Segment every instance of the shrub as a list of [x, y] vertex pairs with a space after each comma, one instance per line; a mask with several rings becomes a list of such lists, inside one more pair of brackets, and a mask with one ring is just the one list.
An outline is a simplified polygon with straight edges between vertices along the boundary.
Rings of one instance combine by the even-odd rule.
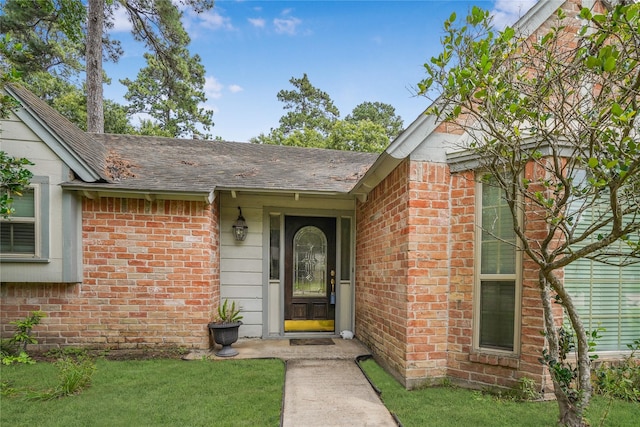
[[640, 360], [636, 359], [635, 354], [640, 348], [640, 339], [637, 339], [631, 344], [626, 345], [631, 350], [631, 354], [625, 358], [620, 362], [603, 363], [595, 370], [594, 377], [594, 391], [597, 393], [633, 402], [640, 402]]
[[23, 319], [10, 322], [11, 324], [15, 325], [16, 329], [15, 333], [9, 340], [3, 340], [0, 344], [0, 362], [5, 365], [10, 365], [14, 363], [26, 363], [30, 364], [35, 363], [30, 357], [26, 350], [28, 344], [37, 344], [36, 338], [31, 334], [33, 327], [40, 323], [41, 319], [45, 317], [45, 313], [38, 311], [32, 311], [30, 315]]

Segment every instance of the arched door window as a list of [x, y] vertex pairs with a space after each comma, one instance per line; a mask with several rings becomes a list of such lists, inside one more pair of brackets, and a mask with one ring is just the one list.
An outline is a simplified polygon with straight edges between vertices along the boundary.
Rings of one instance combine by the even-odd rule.
[[293, 297], [315, 297], [327, 294], [327, 239], [323, 231], [314, 226], [303, 226], [296, 234], [293, 241], [294, 268], [293, 293]]

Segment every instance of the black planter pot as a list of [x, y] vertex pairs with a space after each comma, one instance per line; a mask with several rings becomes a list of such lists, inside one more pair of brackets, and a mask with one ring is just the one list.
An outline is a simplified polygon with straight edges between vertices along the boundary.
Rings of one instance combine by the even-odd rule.
[[238, 329], [242, 324], [241, 320], [237, 322], [227, 323], [209, 323], [208, 326], [209, 330], [213, 337], [215, 343], [222, 345], [222, 349], [215, 353], [218, 357], [231, 357], [237, 355], [239, 352], [230, 346], [238, 340]]

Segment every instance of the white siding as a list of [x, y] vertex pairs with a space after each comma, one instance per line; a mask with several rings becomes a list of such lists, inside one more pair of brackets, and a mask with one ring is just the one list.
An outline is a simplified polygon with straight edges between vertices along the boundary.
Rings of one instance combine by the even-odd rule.
[[[37, 176], [49, 177], [49, 201], [48, 223], [49, 237], [49, 263], [41, 263], [2, 262], [0, 266], [1, 270], [0, 279], [5, 282], [64, 282], [64, 265], [63, 256], [82, 256], [78, 253], [70, 254], [63, 254], [63, 191], [59, 184], [69, 180], [69, 170], [59, 157], [30, 129], [13, 114], [9, 119], [0, 121], [0, 149], [12, 157], [25, 157], [36, 165], [27, 167]], [[78, 207], [74, 201], [74, 208]]]
[[[277, 335], [280, 331], [281, 308], [278, 284], [274, 283], [269, 287], [268, 272], [264, 271], [265, 259], [269, 249], [262, 246], [265, 239], [263, 235], [265, 214], [279, 213], [314, 216], [331, 215], [337, 211], [354, 211], [354, 201], [349, 198], [329, 198], [300, 194], [297, 201], [293, 195], [278, 195], [250, 194], [238, 191], [234, 199], [229, 192], [223, 192], [219, 195], [220, 201], [220, 229], [221, 259], [220, 263], [221, 297], [236, 301], [242, 309], [243, 323], [239, 333], [244, 337], [260, 337], [264, 335]], [[242, 213], [248, 225], [248, 233], [244, 242], [235, 242], [232, 233], [232, 225], [238, 217], [238, 206], [242, 207]], [[350, 318], [351, 314], [350, 304], [345, 304], [339, 315]]]

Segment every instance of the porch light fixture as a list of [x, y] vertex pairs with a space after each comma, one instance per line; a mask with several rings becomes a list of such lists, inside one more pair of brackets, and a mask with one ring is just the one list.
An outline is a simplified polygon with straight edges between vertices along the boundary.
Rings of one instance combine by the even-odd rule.
[[232, 226], [233, 230], [233, 234], [236, 241], [244, 241], [246, 237], [248, 228], [247, 224], [242, 214], [241, 208], [238, 206], [239, 214], [237, 219]]

